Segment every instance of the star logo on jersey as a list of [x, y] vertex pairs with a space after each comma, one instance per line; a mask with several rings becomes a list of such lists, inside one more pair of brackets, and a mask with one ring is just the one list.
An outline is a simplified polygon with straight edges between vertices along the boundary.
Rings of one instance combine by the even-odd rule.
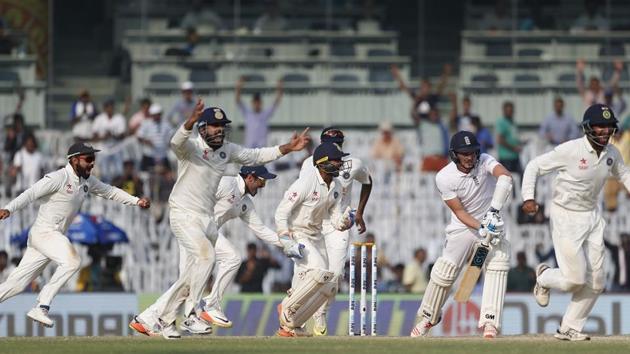
[[209, 153], [209, 149], [204, 149], [204, 151], [202, 157], [204, 160], [208, 160], [209, 159], [208, 155]]
[[320, 198], [320, 196], [318, 192], [316, 191], [315, 190], [312, 194], [311, 199], [313, 201], [318, 201]]
[[232, 194], [228, 199], [228, 202], [232, 204], [233, 204], [236, 198], [236, 196]]
[[68, 194], [72, 194], [73, 193], [72, 186], [71, 184], [67, 184], [66, 187], [66, 191]]
[[297, 200], [298, 194], [297, 192], [293, 192], [289, 194], [288, 199], [289, 201], [294, 202]]
[[588, 169], [587, 160], [585, 158], [581, 158], [583, 159], [580, 159], [579, 169], [585, 170]]

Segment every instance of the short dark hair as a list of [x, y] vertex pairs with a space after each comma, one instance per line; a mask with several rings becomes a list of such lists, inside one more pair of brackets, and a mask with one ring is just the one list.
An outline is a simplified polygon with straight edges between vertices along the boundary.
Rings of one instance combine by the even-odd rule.
[[8, 253], [4, 250], [0, 250], [0, 256], [3, 256], [8, 259]]
[[256, 251], [257, 249], [257, 244], [252, 242], [251, 242], [249, 243], [248, 243], [246, 247], [248, 251], [252, 250]]
[[140, 104], [143, 105], [151, 105], [152, 103], [151, 99], [147, 97], [140, 99]]

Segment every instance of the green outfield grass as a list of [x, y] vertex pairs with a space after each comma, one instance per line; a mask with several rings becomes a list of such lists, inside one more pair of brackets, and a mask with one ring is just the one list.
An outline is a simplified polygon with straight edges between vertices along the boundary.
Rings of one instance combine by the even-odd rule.
[[201, 338], [187, 338], [177, 341], [167, 341], [160, 338], [134, 337], [73, 337], [51, 338], [16, 337], [0, 339], [0, 353], [43, 353], [48, 354], [65, 353], [129, 353], [133, 354], [148, 353], [287, 353], [305, 354], [310, 353], [336, 353], [353, 354], [392, 353], [396, 354], [419, 353], [423, 354], [440, 353], [492, 354], [517, 353], [531, 353], [535, 354], [550, 353], [558, 354], [563, 353], [587, 353], [591, 354], [630, 353], [630, 337], [596, 337], [590, 342], [571, 343], [558, 341], [549, 336], [524, 336], [500, 338], [492, 341], [475, 338], [434, 338], [420, 339], [385, 337], [369, 338], [328, 337], [324, 338], [307, 338], [291, 339], [272, 337], [211, 337]]

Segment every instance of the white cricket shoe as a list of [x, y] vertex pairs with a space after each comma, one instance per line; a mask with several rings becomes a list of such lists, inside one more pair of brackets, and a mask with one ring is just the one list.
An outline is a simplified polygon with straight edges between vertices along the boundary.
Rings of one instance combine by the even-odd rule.
[[36, 306], [36, 307], [30, 310], [27, 314], [28, 317], [46, 327], [51, 328], [54, 326], [54, 321], [49, 317], [48, 316], [48, 310], [39, 306]]
[[498, 330], [497, 329], [494, 325], [490, 324], [486, 324], [484, 327], [483, 333], [483, 337], [487, 339], [492, 339], [496, 338], [498, 334]]
[[550, 297], [550, 289], [542, 286], [539, 284], [538, 279], [543, 272], [550, 268], [547, 264], [542, 263], [537, 266], [536, 270], [536, 274], [537, 280], [533, 291], [537, 304], [542, 307], [546, 307], [549, 303]]
[[315, 336], [326, 336], [327, 334], [327, 325], [326, 316], [323, 314], [319, 315], [316, 315], [312, 318], [314, 319], [313, 334]]
[[219, 305], [212, 305], [214, 306], [204, 308], [199, 317], [199, 318], [203, 320], [209, 324], [224, 328], [231, 328], [233, 325], [232, 321], [230, 321], [224, 313]]
[[159, 324], [161, 331], [161, 333], [164, 338], [169, 340], [174, 339], [179, 339], [181, 338], [181, 334], [177, 331], [175, 321], [169, 324], [167, 324], [160, 319]]
[[284, 337], [310, 337], [313, 335], [309, 333], [308, 333], [304, 327], [290, 328], [286, 326], [281, 325], [277, 332], [276, 333], [277, 336]]
[[425, 337], [429, 335], [430, 329], [435, 325], [432, 325], [428, 319], [424, 318], [422, 320], [415, 325], [410, 334], [411, 337]]
[[184, 321], [180, 325], [180, 329], [184, 332], [188, 333], [192, 335], [206, 335], [212, 333], [212, 327], [205, 322], [194, 315], [191, 315]]
[[148, 336], [158, 336], [161, 334], [158, 326], [152, 326], [146, 323], [138, 316], [134, 316], [133, 320], [129, 324], [129, 328], [130, 328], [139, 333]]
[[574, 341], [588, 341], [591, 339], [589, 335], [585, 334], [573, 329], [569, 329], [563, 333], [559, 328], [554, 336], [554, 337], [561, 340]]

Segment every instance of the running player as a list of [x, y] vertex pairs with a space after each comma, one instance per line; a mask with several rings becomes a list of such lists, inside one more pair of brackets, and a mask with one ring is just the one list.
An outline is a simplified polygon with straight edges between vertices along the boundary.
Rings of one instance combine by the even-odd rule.
[[512, 179], [510, 173], [490, 155], [480, 153], [480, 146], [474, 134], [466, 131], [460, 131], [452, 136], [449, 153], [452, 162], [436, 174], [436, 185], [443, 199], [452, 212], [451, 221], [446, 228], [446, 239], [443, 253], [436, 261], [431, 272], [430, 280], [417, 313], [419, 321], [410, 333], [412, 337], [427, 336], [431, 328], [441, 320], [441, 310], [452, 286], [465, 263], [469, 258], [474, 247], [482, 238], [492, 239], [492, 248], [487, 257], [481, 308], [478, 326], [483, 329], [483, 336], [487, 338], [495, 338], [500, 330], [507, 275], [509, 268], [509, 242], [503, 235], [503, 222], [499, 213], [512, 191]]
[[605, 223], [598, 205], [598, 197], [608, 177], [612, 175], [620, 179], [628, 190], [630, 190], [630, 170], [625, 164], [619, 151], [609, 143], [617, 128], [618, 121], [609, 107], [601, 104], [596, 104], [589, 107], [584, 113], [582, 127], [586, 136], [560, 144], [553, 150], [530, 161], [524, 173], [522, 187], [523, 211], [532, 214], [538, 210], [538, 205], [535, 200], [535, 190], [537, 176], [557, 171], [553, 185], [553, 197], [550, 209], [550, 225], [558, 268], [551, 268], [543, 263], [536, 268], [537, 281], [534, 292], [537, 303], [543, 307], [548, 305], [551, 288], [571, 293], [572, 297], [555, 337], [562, 340], [577, 341], [590, 340], [589, 336], [582, 332], [585, 322], [605, 284], [604, 257], [605, 253], [604, 236]]

